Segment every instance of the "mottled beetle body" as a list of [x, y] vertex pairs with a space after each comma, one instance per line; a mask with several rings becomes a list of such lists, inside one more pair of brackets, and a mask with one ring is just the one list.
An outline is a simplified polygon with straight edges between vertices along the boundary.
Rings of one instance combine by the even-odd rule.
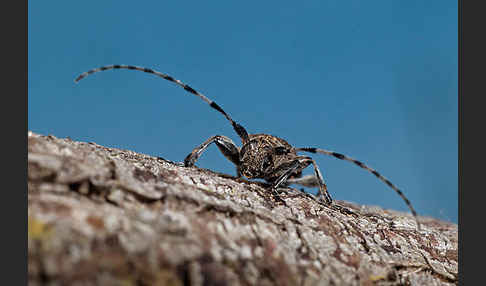
[[[405, 202], [416, 219], [418, 228], [420, 228], [416, 213], [410, 202], [397, 187], [375, 170], [361, 162], [345, 155], [335, 152], [318, 148], [295, 148], [282, 138], [266, 134], [249, 134], [243, 126], [237, 123], [216, 103], [186, 84], [166, 74], [148, 68], [125, 65], [111, 65], [90, 70], [78, 76], [75, 80], [75, 83], [92, 73], [113, 69], [124, 69], [135, 70], [153, 74], [176, 84], [205, 101], [214, 109], [224, 115], [240, 138], [242, 142], [242, 148], [238, 147], [230, 138], [222, 135], [212, 136], [196, 148], [185, 158], [184, 164], [187, 168], [193, 166], [202, 153], [214, 142], [223, 155], [235, 165], [238, 177], [244, 176], [250, 179], [263, 179], [271, 184], [271, 190], [276, 199], [286, 203], [279, 197], [278, 188], [291, 184], [298, 184], [309, 187], [318, 187], [319, 193], [319, 199], [328, 205], [332, 203], [332, 199], [328, 191], [322, 175], [315, 161], [310, 157], [297, 154], [300, 152], [317, 153], [332, 156], [338, 159], [351, 162], [373, 174], [396, 192]], [[313, 164], [314, 175], [302, 176], [302, 170], [309, 166]]]
[[[240, 153], [240, 161], [239, 172], [249, 179], [258, 178], [264, 179], [269, 182], [272, 182], [282, 175], [282, 166], [285, 166], [293, 158], [297, 156], [297, 152], [293, 151], [291, 145], [283, 139], [271, 135], [263, 134], [254, 134], [249, 136], [249, 142], [242, 146]], [[296, 175], [302, 171], [290, 175]]]

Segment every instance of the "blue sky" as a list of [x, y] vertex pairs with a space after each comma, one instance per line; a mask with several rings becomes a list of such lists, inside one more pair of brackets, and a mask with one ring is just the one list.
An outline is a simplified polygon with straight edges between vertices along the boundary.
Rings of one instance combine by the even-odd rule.
[[[96, 143], [180, 161], [194, 148], [212, 135], [223, 134], [240, 143], [239, 139], [223, 116], [208, 107], [203, 101], [171, 83], [142, 72], [120, 70], [97, 73], [76, 84], [72, 80], [79, 74], [92, 68], [110, 64], [128, 64], [150, 67], [179, 79], [214, 100], [251, 133], [267, 133], [281, 137], [297, 147], [318, 147], [343, 153], [369, 164], [402, 189], [419, 214], [456, 222], [458, 218], [458, 144], [457, 1], [321, 1], [138, 1], [28, 1], [28, 128], [34, 132]], [[321, 169], [334, 199], [409, 211], [400, 197], [375, 177], [350, 163], [321, 155], [313, 155]], [[198, 161], [197, 166], [231, 174], [235, 173], [234, 167], [219, 152], [214, 145]], [[305, 173], [313, 173], [310, 166]]]

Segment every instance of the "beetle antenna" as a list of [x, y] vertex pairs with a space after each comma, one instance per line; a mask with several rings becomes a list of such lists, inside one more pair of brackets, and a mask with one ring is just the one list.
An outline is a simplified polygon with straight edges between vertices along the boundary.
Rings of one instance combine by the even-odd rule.
[[178, 85], [185, 89], [187, 91], [199, 97], [207, 103], [213, 108], [225, 116], [228, 121], [232, 124], [233, 128], [238, 135], [241, 139], [243, 143], [248, 141], [248, 134], [244, 127], [237, 123], [217, 104], [213, 101], [197, 91], [188, 85], [166, 74], [156, 71], [152, 69], [142, 67], [127, 65], [110, 65], [108, 66], [103, 66], [98, 68], [92, 69], [79, 75], [74, 81], [77, 82], [91, 74], [98, 72], [103, 71], [114, 69], [122, 69], [135, 70], [153, 74]]
[[412, 213], [417, 223], [418, 228], [420, 231], [420, 225], [417, 216], [416, 212], [408, 198], [403, 194], [404, 193], [390, 181], [375, 170], [371, 168], [363, 163], [357, 160], [342, 154], [335, 152], [327, 150], [316, 148], [294, 148], [294, 150], [298, 152], [301, 151], [303, 152], [318, 153], [331, 156], [341, 160], [349, 161], [375, 175], [378, 179], [382, 181], [396, 192], [404, 201]]

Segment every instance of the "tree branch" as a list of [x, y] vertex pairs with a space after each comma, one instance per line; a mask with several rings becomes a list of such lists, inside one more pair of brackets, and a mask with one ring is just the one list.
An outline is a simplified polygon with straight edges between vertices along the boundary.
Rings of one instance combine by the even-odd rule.
[[431, 218], [419, 217], [423, 230], [417, 231], [413, 215], [374, 207], [361, 206], [341, 201], [330, 207], [317, 203], [313, 197], [290, 188], [280, 195], [287, 205], [276, 201], [264, 183], [249, 181], [195, 167], [185, 168], [176, 163], [130, 151], [104, 147], [99, 145], [28, 133], [28, 269], [30, 285], [40, 285], [52, 283], [69, 284], [80, 282], [99, 285], [236, 285], [390, 285], [401, 284], [422, 285], [442, 285], [457, 284], [458, 268], [458, 240], [457, 225]]

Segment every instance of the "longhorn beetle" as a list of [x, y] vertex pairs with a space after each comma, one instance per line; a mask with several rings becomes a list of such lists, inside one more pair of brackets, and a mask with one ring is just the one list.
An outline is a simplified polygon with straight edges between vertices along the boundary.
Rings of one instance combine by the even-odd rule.
[[[243, 126], [237, 123], [217, 104], [185, 83], [166, 74], [148, 68], [126, 65], [110, 65], [93, 69], [83, 73], [75, 79], [76, 83], [87, 76], [96, 72], [114, 69], [122, 69], [135, 70], [153, 74], [176, 84], [205, 101], [211, 107], [224, 115], [240, 138], [242, 142], [242, 148], [238, 147], [230, 138], [222, 135], [212, 136], [188, 154], [184, 160], [184, 166], [189, 167], [193, 166], [202, 153], [214, 142], [226, 158], [235, 164], [238, 177], [244, 176], [250, 179], [260, 178], [271, 184], [271, 190], [276, 199], [286, 203], [280, 197], [277, 189], [291, 183], [311, 187], [319, 187], [319, 200], [328, 205], [332, 204], [332, 199], [328, 191], [322, 175], [315, 161], [310, 157], [296, 154], [301, 152], [317, 153], [332, 156], [338, 159], [351, 162], [373, 174], [396, 192], [404, 201], [412, 213], [417, 223], [417, 227], [420, 228], [416, 212], [401, 190], [375, 170], [369, 167], [360, 161], [339, 153], [318, 148], [295, 148], [282, 138], [266, 134], [249, 134]], [[312, 164], [315, 175], [302, 176], [302, 170]]]

